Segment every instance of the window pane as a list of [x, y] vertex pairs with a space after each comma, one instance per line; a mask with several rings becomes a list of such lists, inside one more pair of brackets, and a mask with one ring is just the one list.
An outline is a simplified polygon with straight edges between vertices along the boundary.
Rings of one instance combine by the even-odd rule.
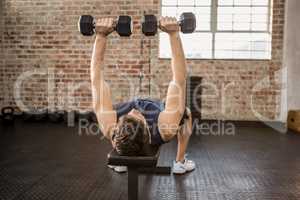
[[178, 0], [178, 5], [179, 5], [194, 6], [195, 4], [195, 0]]
[[239, 22], [250, 23], [251, 19], [251, 15], [249, 14], [245, 14], [241, 15], [235, 15], [234, 14], [233, 19], [235, 22]]
[[261, 23], [268, 23], [268, 15], [266, 15], [260, 14], [262, 15], [252, 15], [251, 17], [252, 19], [251, 20], [252, 22]]
[[211, 28], [211, 8], [209, 7], [197, 7], [195, 10], [194, 14], [196, 15], [196, 30], [210, 30]]
[[218, 30], [222, 30], [227, 31], [233, 30], [233, 23], [231, 22], [227, 23], [219, 23], [218, 26]]
[[259, 59], [271, 59], [271, 51], [264, 51], [266, 52], [262, 51], [253, 51], [252, 54], [252, 58]]
[[269, 0], [218, 0], [218, 5], [231, 5], [242, 6], [247, 5], [251, 6], [249, 5], [262, 6], [268, 6], [269, 2]]
[[250, 30], [251, 13], [251, 9], [247, 7], [240, 8], [232, 7], [219, 7], [218, 12], [218, 30]]
[[162, 0], [162, 5], [171, 6], [178, 6], [176, 5], [183, 6], [210, 6], [211, 4], [211, 0]]
[[[269, 0], [216, 0], [218, 4], [217, 29], [217, 33], [215, 33], [215, 42], [213, 42], [213, 33], [206, 32], [211, 30], [211, 8], [212, 0], [162, 0], [162, 16], [174, 16], [178, 19], [182, 12], [192, 12], [196, 15], [197, 25], [196, 32], [192, 34], [181, 34], [184, 49], [187, 58], [199, 58], [208, 59], [212, 58], [221, 59], [271, 59], [271, 35], [268, 31], [270, 25]], [[171, 58], [169, 39], [166, 33], [160, 33], [159, 36], [160, 40], [159, 53], [162, 58]], [[211, 45], [215, 44], [214, 49]]]
[[250, 30], [250, 27], [251, 15], [247, 14], [243, 14], [245, 15], [234, 15], [233, 18], [233, 30]]
[[[210, 33], [195, 33], [191, 34], [181, 34], [181, 36], [186, 57], [189, 58], [212, 58], [212, 34]], [[168, 35], [165, 33], [160, 33], [160, 57], [163, 58], [169, 58], [171, 57], [171, 53]]]
[[251, 5], [251, 0], [234, 0], [234, 5]]
[[268, 6], [269, 2], [269, 0], [252, 0], [252, 5], [259, 5], [264, 6]]
[[218, 5], [233, 5], [233, 0], [219, 0], [218, 3]]
[[[258, 31], [267, 31], [268, 29], [268, 8], [266, 7], [234, 7], [230, 6], [228, 7], [218, 7], [218, 30], [222, 30], [243, 31], [251, 31], [249, 30]], [[232, 25], [229, 24], [231, 23]]]
[[174, 16], [178, 17], [177, 11], [177, 7], [162, 7], [161, 15], [164, 16]]
[[252, 7], [252, 13], [253, 15], [258, 14], [262, 14], [267, 15], [268, 13], [268, 7]]
[[215, 57], [219, 59], [231, 58], [234, 59], [271, 59], [271, 35], [266, 33], [217, 33], [216, 36], [215, 49], [216, 49], [215, 53]]
[[195, 6], [193, 5], [198, 6], [210, 6], [211, 4], [211, 0], [178, 0], [178, 5], [185, 5], [190, 6], [188, 5]]
[[174, 5], [172, 6], [177, 5], [177, 0], [162, 0], [162, 5]]
[[267, 30], [268, 26], [267, 27], [267, 23], [252, 23], [251, 26], [251, 30], [256, 31], [263, 31]]
[[236, 59], [240, 59], [251, 58], [251, 51], [234, 51], [233, 49], [232, 54], [233, 58]]
[[243, 23], [237, 22], [233, 24], [233, 30], [234, 30], [249, 31], [250, 29], [250, 23]]

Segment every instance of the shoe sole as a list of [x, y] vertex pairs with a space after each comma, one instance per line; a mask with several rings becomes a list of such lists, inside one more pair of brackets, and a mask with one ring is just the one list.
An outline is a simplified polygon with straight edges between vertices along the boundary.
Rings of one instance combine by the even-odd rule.
[[109, 166], [107, 167], [114, 170], [115, 168], [115, 166], [106, 165]]
[[185, 174], [187, 171], [186, 170], [182, 172], [172, 171], [172, 173], [178, 175]]
[[181, 175], [191, 172], [195, 170], [195, 168], [191, 170], [186, 170], [185, 172], [181, 173], [173, 171], [173, 174], [180, 175]]
[[195, 167], [194, 169], [188, 170], [186, 170], [186, 172], [190, 172], [195, 170]]

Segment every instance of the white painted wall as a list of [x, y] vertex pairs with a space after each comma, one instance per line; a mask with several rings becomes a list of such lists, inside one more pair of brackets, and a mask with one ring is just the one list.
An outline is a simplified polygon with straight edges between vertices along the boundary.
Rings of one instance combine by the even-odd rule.
[[284, 54], [284, 67], [286, 67], [286, 76], [284, 72], [283, 73], [284, 80], [284, 84], [286, 79], [286, 93], [283, 89], [283, 96], [282, 94], [283, 100], [282, 105], [283, 117], [286, 117], [287, 111], [293, 109], [300, 109], [300, 0], [286, 0], [285, 21], [285, 25]]

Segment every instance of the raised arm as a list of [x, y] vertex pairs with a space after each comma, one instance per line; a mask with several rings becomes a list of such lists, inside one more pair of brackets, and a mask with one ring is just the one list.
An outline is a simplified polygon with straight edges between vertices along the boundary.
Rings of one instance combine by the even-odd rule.
[[[166, 98], [165, 110], [160, 114], [159, 119], [159, 123], [166, 127], [165, 124], [171, 126], [174, 128], [178, 126], [183, 114], [185, 109], [186, 91], [186, 73], [187, 75], [186, 62], [185, 57], [179, 33], [179, 26], [176, 18], [170, 17], [163, 17], [160, 21], [160, 27], [162, 31], [168, 33], [169, 37], [172, 54], [171, 68], [172, 70], [172, 79], [169, 85]], [[170, 129], [163, 129], [159, 128], [165, 140], [169, 140], [176, 134], [176, 130]]]
[[116, 121], [116, 113], [113, 108], [112, 103], [111, 94], [109, 85], [105, 82], [103, 73], [104, 57], [106, 46], [107, 35], [113, 31], [113, 19], [99, 19], [96, 24], [96, 37], [93, 49], [91, 64], [91, 82], [93, 102], [93, 107], [95, 112], [102, 132], [106, 138], [111, 139], [111, 128], [115, 125]]
[[[166, 109], [173, 110], [175, 109], [173, 108], [178, 108], [178, 112], [182, 114], [183, 113], [185, 108], [186, 94], [186, 80], [187, 74], [186, 61], [179, 33], [177, 32], [172, 32], [169, 35], [170, 44], [172, 53], [172, 63], [171, 65], [173, 77], [172, 75], [172, 81], [170, 84], [169, 90], [167, 94], [166, 103]], [[180, 118], [181, 120], [181, 115]]]

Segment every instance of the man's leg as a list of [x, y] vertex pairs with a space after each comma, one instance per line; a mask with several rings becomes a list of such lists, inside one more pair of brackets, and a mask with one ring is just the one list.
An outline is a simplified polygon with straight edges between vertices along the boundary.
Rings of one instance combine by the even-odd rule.
[[184, 162], [186, 151], [188, 145], [189, 139], [192, 133], [192, 119], [190, 111], [188, 111], [188, 113], [189, 119], [187, 119], [178, 132], [177, 137], [178, 144], [177, 148], [177, 152], [176, 161], [183, 162]]
[[186, 154], [186, 150], [188, 145], [189, 139], [192, 133], [192, 119], [190, 111], [188, 112], [189, 118], [189, 119], [185, 121], [184, 125], [181, 128], [178, 132], [177, 137], [178, 141], [177, 152], [176, 161], [174, 161], [173, 168], [173, 173], [178, 174], [183, 174], [189, 171], [191, 171], [195, 169], [195, 163], [192, 161], [187, 159]]

